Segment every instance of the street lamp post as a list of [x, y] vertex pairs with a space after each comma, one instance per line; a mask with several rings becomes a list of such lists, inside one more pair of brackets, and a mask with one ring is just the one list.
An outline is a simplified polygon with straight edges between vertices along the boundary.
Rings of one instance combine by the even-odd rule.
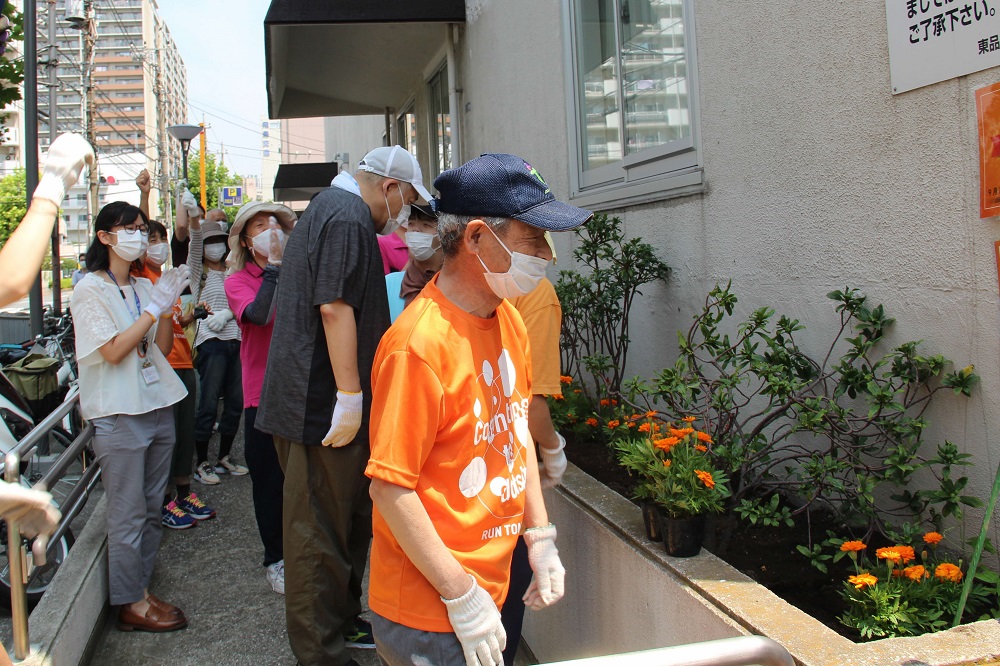
[[170, 135], [181, 143], [182, 153], [182, 160], [183, 166], [182, 177], [186, 182], [188, 171], [188, 150], [190, 142], [200, 134], [204, 128], [198, 125], [183, 124], [181, 125], [174, 125], [167, 128], [167, 131]]

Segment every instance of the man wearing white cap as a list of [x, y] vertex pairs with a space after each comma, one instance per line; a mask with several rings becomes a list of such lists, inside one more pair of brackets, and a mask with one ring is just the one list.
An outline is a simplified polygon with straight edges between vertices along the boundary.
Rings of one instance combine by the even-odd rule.
[[309, 204], [287, 242], [276, 297], [277, 309], [256, 427], [274, 436], [278, 457], [285, 474], [283, 516], [286, 616], [290, 645], [300, 664], [341, 666], [352, 663], [347, 647], [374, 647], [369, 626], [357, 617], [361, 610], [362, 581], [370, 538], [372, 507], [364, 471], [369, 455], [370, 377], [376, 345], [389, 325], [388, 302], [376, 234], [392, 233], [401, 220], [408, 220], [410, 204], [429, 197], [416, 159], [400, 146], [375, 148], [362, 159], [355, 175], [341, 174]]

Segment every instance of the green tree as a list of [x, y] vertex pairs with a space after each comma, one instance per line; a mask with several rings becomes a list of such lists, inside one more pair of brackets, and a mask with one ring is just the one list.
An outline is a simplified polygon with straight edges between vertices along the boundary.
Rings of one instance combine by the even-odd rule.
[[0, 179], [0, 248], [4, 245], [23, 218], [27, 211], [26, 198], [26, 178], [24, 169], [17, 169], [12, 174]]
[[[217, 155], [207, 152], [205, 160], [207, 210], [218, 207], [219, 195], [219, 188], [227, 186], [242, 186], [243, 180], [240, 175], [230, 172], [226, 166], [218, 161]], [[196, 151], [192, 150], [192, 154], [189, 156], [188, 175], [188, 184], [190, 190], [197, 200], [201, 201], [200, 192], [200, 167]], [[230, 221], [234, 219], [239, 207], [229, 206], [224, 209]]]
[[[23, 81], [23, 76], [24, 67], [23, 58], [0, 57], [0, 109], [6, 108], [9, 104], [22, 99], [20, 85]], [[9, 48], [12, 42], [19, 42], [23, 40], [23, 14], [18, 11], [11, 2], [3, 2], [0, 12], [9, 22], [6, 38], [3, 42], [4, 48]], [[7, 129], [4, 124], [8, 115], [0, 113], [0, 141], [7, 138]], [[4, 32], [0, 32], [1, 40]]]

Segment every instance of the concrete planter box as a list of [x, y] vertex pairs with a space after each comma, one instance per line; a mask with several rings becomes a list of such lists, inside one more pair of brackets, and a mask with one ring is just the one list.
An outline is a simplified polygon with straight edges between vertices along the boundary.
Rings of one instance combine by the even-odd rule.
[[703, 549], [697, 557], [681, 559], [667, 557], [661, 544], [646, 540], [639, 508], [570, 464], [561, 488], [545, 493], [550, 520], [559, 527], [558, 547], [568, 575], [565, 599], [551, 609], [526, 613], [524, 640], [541, 663], [650, 649], [744, 635], [764, 635], [782, 644], [802, 666], [948, 666], [1000, 663], [1000, 621], [984, 621], [921, 637], [888, 639], [862, 644], [854, 644]]

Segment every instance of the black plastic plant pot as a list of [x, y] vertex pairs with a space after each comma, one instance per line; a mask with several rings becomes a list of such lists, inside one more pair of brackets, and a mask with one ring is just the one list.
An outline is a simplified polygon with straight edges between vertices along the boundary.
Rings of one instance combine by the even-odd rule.
[[699, 553], [703, 545], [706, 519], [704, 514], [686, 517], [672, 517], [665, 512], [660, 512], [660, 529], [666, 553], [673, 557], [692, 557]]
[[641, 505], [644, 527], [646, 532], [647, 538], [654, 542], [662, 542], [662, 537], [658, 507], [654, 503], [644, 502]]

